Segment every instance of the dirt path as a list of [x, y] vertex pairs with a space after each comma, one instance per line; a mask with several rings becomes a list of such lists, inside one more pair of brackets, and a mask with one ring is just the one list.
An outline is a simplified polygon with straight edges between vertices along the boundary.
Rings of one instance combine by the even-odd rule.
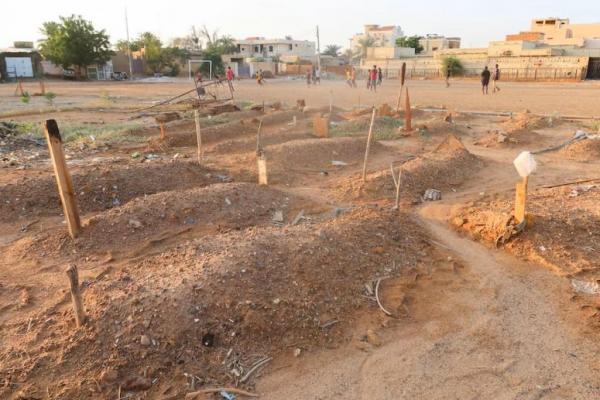
[[445, 214], [445, 206], [436, 205], [422, 208], [418, 220], [442, 247], [461, 260], [467, 268], [456, 280], [434, 290], [425, 288], [409, 308], [410, 317], [400, 322], [398, 327], [383, 333], [384, 345], [364, 351], [352, 345], [337, 350], [309, 356], [299, 362], [294, 368], [282, 369], [264, 379], [258, 389], [265, 399], [418, 399], [477, 399], [481, 398], [508, 399], [591, 399], [600, 396], [600, 380], [594, 371], [599, 347], [573, 330], [565, 315], [567, 306], [555, 300], [564, 297], [556, 294], [569, 290], [568, 283], [558, 279], [546, 270], [522, 263], [503, 253], [490, 251], [481, 245], [460, 237], [441, 223], [437, 217]]

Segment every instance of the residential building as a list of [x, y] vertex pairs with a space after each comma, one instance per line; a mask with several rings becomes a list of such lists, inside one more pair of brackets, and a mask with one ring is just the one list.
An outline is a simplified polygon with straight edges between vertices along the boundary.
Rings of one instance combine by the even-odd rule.
[[364, 32], [354, 35], [351, 40], [351, 48], [361, 47], [361, 41], [370, 36], [374, 41], [373, 45], [369, 47], [394, 47], [397, 39], [404, 36], [404, 34], [400, 26], [381, 26], [374, 24], [364, 25]]
[[304, 41], [288, 39], [267, 39], [260, 37], [252, 37], [242, 40], [237, 40], [235, 43], [237, 47], [237, 51], [234, 55], [238, 58], [264, 58], [297, 57], [301, 59], [307, 59], [311, 60], [315, 57], [316, 51], [316, 46], [314, 42], [304, 40]]
[[419, 54], [426, 55], [432, 55], [435, 51], [439, 50], [448, 49], [456, 49], [460, 48], [461, 44], [461, 38], [457, 37], [446, 37], [441, 35], [435, 34], [429, 34], [419, 40], [420, 45], [423, 47], [423, 51]]
[[566, 44], [580, 45], [585, 43], [586, 40], [600, 39], [600, 23], [580, 24], [571, 24], [569, 18], [545, 18], [543, 19], [534, 19], [531, 23], [531, 32], [536, 32], [544, 34], [543, 42], [547, 44], [553, 44], [557, 45]]

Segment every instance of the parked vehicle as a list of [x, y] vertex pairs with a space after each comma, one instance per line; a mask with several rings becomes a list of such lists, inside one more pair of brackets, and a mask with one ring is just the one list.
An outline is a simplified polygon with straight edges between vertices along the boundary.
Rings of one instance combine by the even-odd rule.
[[74, 80], [76, 79], [75, 70], [70, 68], [64, 68], [63, 71], [63, 79], [68, 80]]
[[118, 72], [116, 71], [111, 74], [111, 79], [114, 80], [120, 81], [129, 79], [128, 74], [125, 72]]

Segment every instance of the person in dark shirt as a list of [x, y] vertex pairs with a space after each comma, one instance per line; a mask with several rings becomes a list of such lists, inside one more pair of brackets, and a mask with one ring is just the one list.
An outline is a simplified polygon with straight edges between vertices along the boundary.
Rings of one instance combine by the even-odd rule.
[[449, 88], [450, 86], [451, 68], [451, 66], [449, 65], [447, 66], [446, 75], [446, 87]]
[[383, 75], [382, 70], [379, 66], [378, 71], [378, 85], [381, 86], [383, 78]]
[[488, 93], [488, 89], [491, 76], [491, 74], [487, 66], [486, 66], [481, 74], [482, 92], [485, 95], [489, 94]]

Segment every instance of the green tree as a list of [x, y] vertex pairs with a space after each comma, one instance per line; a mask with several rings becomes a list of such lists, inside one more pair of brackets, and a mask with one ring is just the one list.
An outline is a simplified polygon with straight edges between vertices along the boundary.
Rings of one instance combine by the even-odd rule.
[[89, 65], [106, 63], [114, 53], [110, 50], [109, 36], [102, 30], [96, 30], [90, 21], [86, 21], [80, 16], [71, 15], [70, 17], [60, 17], [60, 22], [49, 21], [43, 24], [41, 31], [45, 38], [40, 41], [40, 49], [41, 53], [44, 57], [52, 62], [65, 68], [76, 67], [76, 77], [80, 78], [84, 69]]
[[334, 57], [338, 57], [340, 53], [341, 47], [341, 46], [333, 44], [332, 45], [328, 45], [326, 46], [324, 51], [320, 54], [324, 55], [328, 55]]
[[420, 36], [412, 36], [408, 37], [404, 36], [397, 39], [396, 40], [396, 46], [399, 47], [409, 48], [413, 48], [415, 49], [415, 53], [418, 54], [422, 52], [424, 48], [423, 47], [419, 42], [422, 37]]
[[[204, 38], [206, 45], [202, 53], [203, 58], [212, 61], [213, 72], [222, 74], [224, 71], [224, 67], [222, 59], [222, 55], [234, 53], [237, 49], [234, 40], [228, 36], [219, 36], [217, 29], [211, 33], [205, 25], [200, 32], [200, 35]], [[203, 63], [200, 69], [204, 72], [208, 72], [209, 65]]]
[[449, 56], [444, 58], [443, 57], [442, 63], [443, 73], [445, 73], [450, 67], [451, 74], [454, 75], [459, 75], [463, 73], [464, 69], [464, 68], [461, 62], [457, 57]]

